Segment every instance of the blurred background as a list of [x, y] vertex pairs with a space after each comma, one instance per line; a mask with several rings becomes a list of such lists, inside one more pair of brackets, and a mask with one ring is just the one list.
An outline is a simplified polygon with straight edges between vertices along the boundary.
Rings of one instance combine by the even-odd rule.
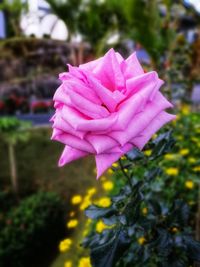
[[[112, 169], [99, 181], [95, 181], [95, 166], [92, 158], [85, 158], [62, 168], [57, 168], [57, 162], [63, 146], [50, 141], [51, 129], [49, 120], [53, 113], [52, 96], [59, 85], [58, 74], [67, 70], [67, 63], [77, 66], [103, 55], [112, 46], [126, 58], [135, 50], [140, 61], [146, 71], [157, 70], [161, 78], [165, 80], [163, 91], [174, 104], [178, 119], [171, 126], [178, 141], [175, 151], [161, 162], [167, 178], [176, 181], [172, 190], [179, 190], [187, 196], [187, 201], [194, 205], [195, 215], [198, 210], [197, 196], [199, 188], [200, 158], [200, 42], [200, 0], [63, 0], [0, 0], [0, 266], [12, 267], [53, 267], [90, 266], [87, 255], [79, 246], [88, 224], [82, 212], [91, 202], [94, 196], [105, 205], [109, 200], [103, 196], [113, 191], [115, 182], [112, 177]], [[200, 238], [199, 221], [194, 226], [197, 238]], [[157, 190], [163, 190], [165, 184], [157, 183]], [[97, 231], [103, 231], [104, 225], [100, 223], [97, 227]]]

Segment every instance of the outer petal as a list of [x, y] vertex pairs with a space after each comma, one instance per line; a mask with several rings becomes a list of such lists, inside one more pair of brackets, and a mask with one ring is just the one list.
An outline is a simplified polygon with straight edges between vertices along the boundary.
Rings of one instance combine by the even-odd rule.
[[58, 111], [55, 115], [55, 116], [54, 120], [53, 125], [54, 130], [55, 128], [61, 130], [63, 132], [71, 134], [76, 136], [82, 139], [83, 139], [84, 135], [85, 137], [85, 132], [81, 131], [77, 131], [73, 128], [72, 128], [70, 124], [65, 121], [62, 117], [61, 112]]
[[154, 72], [149, 72], [139, 76], [137, 76], [127, 80], [126, 83], [126, 93], [125, 91], [126, 96], [129, 96], [137, 93], [142, 89], [147, 87], [151, 87], [152, 89], [152, 98], [153, 96], [153, 92], [156, 92], [160, 88], [163, 83], [163, 81], [158, 78], [158, 74], [157, 73], [153, 71]]
[[112, 164], [113, 163], [118, 160], [121, 156], [128, 152], [133, 146], [134, 145], [128, 144], [127, 144], [121, 148], [122, 152], [118, 153], [113, 153], [107, 154], [105, 153], [97, 155], [95, 157], [97, 169], [97, 179], [102, 175], [105, 170], [109, 168]]
[[77, 160], [77, 159], [88, 155], [88, 153], [77, 149], [72, 148], [68, 146], [65, 146], [65, 147], [62, 153], [58, 163], [59, 167], [63, 166], [68, 163], [72, 161]]
[[110, 137], [106, 135], [97, 135], [91, 134], [86, 137], [86, 138], [92, 145], [98, 154], [108, 151], [109, 154], [109, 151], [109, 150], [115, 147], [117, 147], [120, 145], [115, 140]]
[[140, 132], [144, 130], [159, 113], [163, 110], [167, 108], [172, 107], [171, 103], [168, 102], [163, 95], [162, 95], [159, 91], [153, 101], [149, 102], [146, 106], [145, 109], [134, 116], [128, 125], [125, 131], [114, 131], [109, 134], [109, 136], [113, 138], [119, 142], [122, 146], [140, 134]]
[[145, 145], [150, 139], [153, 135], [154, 134], [165, 124], [176, 118], [176, 116], [169, 114], [163, 111], [156, 117], [152, 120], [150, 124], [146, 127], [144, 131], [140, 133], [140, 136], [133, 139], [131, 142], [132, 143], [140, 149], [142, 149]]
[[84, 151], [85, 152], [94, 154], [96, 152], [95, 150], [89, 142], [85, 140], [82, 140], [79, 138], [70, 134], [64, 133], [62, 133], [58, 135], [52, 137], [52, 139], [60, 142], [73, 148]]
[[139, 76], [143, 74], [144, 74], [143, 68], [142, 67], [137, 58], [136, 52], [135, 52], [127, 58], [125, 62], [126, 62], [124, 70], [124, 74], [126, 79], [129, 79], [133, 77]]

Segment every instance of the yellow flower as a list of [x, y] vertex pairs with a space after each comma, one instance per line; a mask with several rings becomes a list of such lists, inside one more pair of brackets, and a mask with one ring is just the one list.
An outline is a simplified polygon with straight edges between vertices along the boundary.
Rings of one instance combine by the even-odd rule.
[[199, 172], [200, 170], [200, 166], [197, 166], [193, 168], [194, 173], [195, 172]]
[[128, 169], [125, 168], [124, 171], [126, 173], [128, 173]]
[[178, 232], [178, 228], [176, 227], [174, 227], [170, 230], [174, 233], [177, 233]]
[[90, 258], [89, 257], [85, 257], [80, 259], [78, 267], [92, 267], [90, 260]]
[[143, 215], [146, 215], [148, 212], [148, 208], [146, 207], [145, 206], [142, 210]]
[[89, 206], [92, 204], [90, 197], [91, 196], [86, 196], [83, 200], [83, 201], [80, 207], [80, 210], [84, 210]]
[[102, 185], [102, 186], [105, 191], [109, 191], [113, 189], [114, 185], [111, 181], [105, 181]]
[[104, 207], [105, 208], [110, 206], [111, 204], [111, 199], [107, 197], [103, 197], [101, 198], [97, 201], [97, 205], [101, 207]]
[[106, 228], [110, 228], [108, 226], [104, 224], [104, 222], [100, 220], [100, 221], [97, 222], [96, 226], [96, 230], [98, 233], [102, 233]]
[[137, 240], [140, 245], [144, 245], [144, 244], [146, 241], [147, 240], [143, 237], [139, 237], [141, 238], [137, 238], [139, 239]]
[[110, 167], [108, 170], [108, 174], [113, 174], [114, 172]]
[[127, 157], [123, 156], [122, 155], [121, 160], [125, 160], [126, 158]]
[[163, 157], [167, 160], [174, 160], [178, 157], [177, 156], [176, 154], [171, 154], [169, 153], [167, 154]]
[[76, 195], [72, 197], [71, 202], [74, 206], [75, 205], [80, 204], [82, 200], [82, 196], [80, 195]]
[[152, 140], [156, 139], [158, 135], [156, 134], [155, 133], [152, 137]]
[[89, 190], [88, 188], [87, 195], [89, 196], [93, 196], [96, 192], [96, 188], [90, 188]]
[[144, 151], [144, 154], [147, 156], [151, 156], [152, 152], [153, 151], [149, 149], [149, 150]]
[[70, 239], [66, 239], [62, 241], [61, 241], [59, 245], [59, 248], [60, 252], [65, 252], [70, 249], [72, 242], [72, 240]]
[[112, 166], [113, 167], [117, 168], [119, 165], [118, 163], [113, 163]]
[[68, 222], [67, 223], [67, 228], [75, 228], [78, 224], [78, 220], [74, 219], [73, 219]]
[[188, 162], [192, 164], [195, 163], [196, 163], [197, 160], [195, 158], [191, 157], [189, 159], [188, 157]]
[[167, 168], [165, 171], [167, 175], [173, 176], [177, 176], [179, 172], [179, 169], [178, 168], [170, 167], [172, 168]]
[[185, 187], [188, 189], [193, 189], [194, 187], [194, 182], [190, 180], [187, 180], [185, 183]]
[[189, 154], [189, 149], [181, 149], [179, 152], [180, 155], [185, 156]]
[[74, 211], [71, 211], [69, 214], [70, 217], [74, 217], [75, 213]]
[[64, 267], [72, 267], [72, 262], [71, 261], [67, 261], [66, 263], [65, 261]]
[[199, 141], [199, 139], [195, 137], [191, 137], [191, 140], [196, 143], [200, 142]]
[[180, 136], [180, 135], [176, 137], [176, 139], [182, 141], [183, 140], [183, 136]]
[[185, 106], [184, 104], [181, 108], [181, 111], [183, 115], [189, 115], [190, 113], [190, 106], [185, 104]]

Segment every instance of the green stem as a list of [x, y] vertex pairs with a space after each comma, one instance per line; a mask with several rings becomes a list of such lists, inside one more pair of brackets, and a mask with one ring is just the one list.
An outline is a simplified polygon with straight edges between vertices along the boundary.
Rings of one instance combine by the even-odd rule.
[[132, 190], [133, 186], [134, 185], [132, 185], [130, 176], [126, 173], [123, 166], [122, 161], [123, 160], [119, 159], [119, 164], [122, 172], [127, 179], [129, 185]]

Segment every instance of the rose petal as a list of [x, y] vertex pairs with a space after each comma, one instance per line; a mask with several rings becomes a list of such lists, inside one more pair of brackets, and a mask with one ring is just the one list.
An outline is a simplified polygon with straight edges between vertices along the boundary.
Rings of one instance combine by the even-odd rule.
[[117, 146], [119, 146], [119, 143], [118, 143], [113, 139], [112, 138], [105, 135], [99, 135], [89, 134], [91, 135], [87, 135], [86, 139], [90, 142], [96, 151], [97, 155], [98, 154], [108, 151], [109, 153], [109, 150]]
[[84, 157], [90, 154], [87, 154], [89, 153], [76, 149], [72, 148], [68, 146], [65, 146], [65, 147], [62, 153], [58, 163], [59, 167], [63, 166], [68, 163], [72, 161], [76, 160], [82, 157]]
[[96, 155], [95, 157], [97, 169], [97, 179], [102, 175], [105, 170], [106, 170], [116, 161], [123, 155], [129, 151], [132, 147], [134, 145], [128, 144], [127, 144], [121, 148], [122, 152], [118, 153], [112, 153], [108, 154], [104, 153]]
[[124, 88], [125, 84], [125, 80], [121, 70], [119, 62], [114, 50], [112, 49], [110, 49], [105, 55], [100, 62], [93, 71], [93, 72], [97, 78], [101, 81], [102, 85], [103, 85], [110, 90], [113, 91], [118, 89], [119, 90]]
[[116, 122], [118, 118], [117, 112], [110, 115], [106, 118], [91, 120], [87, 119], [87, 117], [83, 117], [83, 114], [82, 114], [73, 108], [67, 107], [69, 106], [64, 106], [62, 110], [62, 117], [76, 130], [87, 131], [85, 132], [94, 131], [106, 131], [112, 127]]
[[95, 154], [93, 153], [97, 153], [96, 152], [92, 145], [87, 141], [86, 140], [82, 140], [79, 138], [70, 134], [69, 134], [62, 132], [62, 133], [53, 137], [52, 139], [60, 142], [73, 148], [84, 151], [85, 152]]
[[119, 142], [122, 146], [130, 140], [139, 135], [140, 132], [144, 130], [159, 113], [163, 110], [167, 108], [172, 107], [171, 103], [167, 101], [165, 97], [159, 92], [158, 92], [155, 97], [153, 101], [149, 102], [144, 109], [144, 110], [135, 115], [129, 123], [125, 131], [114, 131], [109, 134], [109, 136], [113, 138]]
[[144, 131], [140, 133], [140, 136], [133, 139], [132, 139], [131, 143], [132, 143], [140, 149], [142, 149], [145, 145], [156, 132], [167, 123], [176, 118], [176, 116], [169, 114], [163, 111], [160, 114], [154, 118], [151, 122], [145, 129]]
[[146, 73], [142, 75], [131, 78], [126, 81], [126, 90], [125, 94], [130, 97], [132, 95], [137, 93], [141, 90], [146, 88], [149, 87], [152, 89], [152, 97], [154, 96], [153, 93], [156, 93], [161, 86], [164, 82], [160, 79], [158, 77], [157, 73], [153, 71], [153, 72]]
[[89, 117], [94, 119], [98, 119], [103, 117], [107, 117], [110, 114], [106, 108], [102, 106], [95, 104], [88, 100], [84, 97], [71, 90], [69, 90], [68, 93], [69, 96], [72, 104], [74, 107], [82, 113]]
[[126, 62], [124, 70], [124, 74], [126, 78], [126, 79], [130, 79], [130, 78], [138, 76], [144, 74], [143, 68], [142, 67], [137, 58], [136, 52], [132, 54], [126, 59], [125, 63]]

